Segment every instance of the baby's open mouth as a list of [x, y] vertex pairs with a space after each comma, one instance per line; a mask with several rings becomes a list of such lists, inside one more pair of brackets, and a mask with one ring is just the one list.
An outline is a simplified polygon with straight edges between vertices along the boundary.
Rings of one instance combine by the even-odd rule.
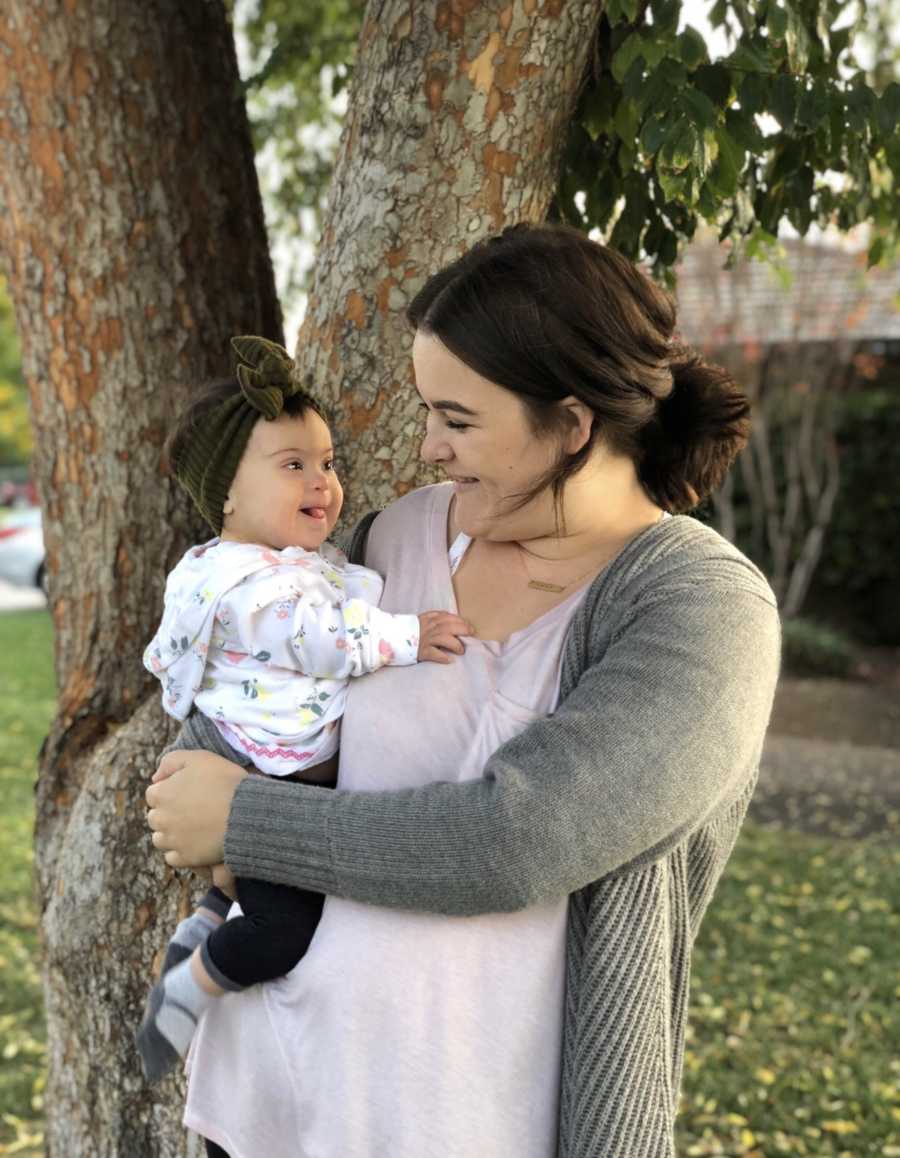
[[301, 508], [301, 513], [316, 520], [323, 520], [326, 516], [325, 508], [314, 506], [313, 507]]

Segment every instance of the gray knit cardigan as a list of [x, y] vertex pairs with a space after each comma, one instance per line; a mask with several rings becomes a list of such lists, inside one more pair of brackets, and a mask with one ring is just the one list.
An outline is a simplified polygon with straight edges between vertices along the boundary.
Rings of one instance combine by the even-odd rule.
[[674, 517], [644, 532], [596, 579], [573, 619], [564, 649], [559, 708], [501, 747], [487, 763], [483, 779], [393, 792], [347, 793], [254, 777], [243, 781], [233, 802], [226, 839], [226, 861], [234, 872], [377, 905], [459, 915], [512, 910], [569, 894], [565, 1016], [558, 1158], [671, 1158], [681, 1075], [692, 941], [737, 837], [753, 790], [778, 671], [780, 635], [775, 600], [762, 575], [731, 544], [691, 517]]

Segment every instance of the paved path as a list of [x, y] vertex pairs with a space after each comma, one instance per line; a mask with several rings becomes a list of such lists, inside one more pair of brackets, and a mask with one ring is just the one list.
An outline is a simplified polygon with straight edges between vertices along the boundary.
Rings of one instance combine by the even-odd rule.
[[42, 608], [46, 606], [46, 600], [42, 592], [36, 588], [20, 587], [0, 581], [0, 612], [13, 611], [29, 609]]
[[766, 741], [758, 787], [751, 806], [751, 816], [755, 821], [779, 827], [829, 835], [850, 837], [873, 836], [895, 840], [900, 836], [900, 749], [808, 739], [771, 733]]

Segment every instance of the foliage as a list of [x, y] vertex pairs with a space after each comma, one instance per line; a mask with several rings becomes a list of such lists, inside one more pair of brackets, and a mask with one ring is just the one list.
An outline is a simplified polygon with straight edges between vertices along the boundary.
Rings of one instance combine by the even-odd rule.
[[[245, 69], [244, 87], [255, 145], [261, 156], [260, 173], [268, 224], [273, 237], [283, 244], [318, 233], [318, 220], [324, 205], [342, 118], [344, 90], [350, 76], [365, 5], [363, 0], [310, 0], [302, 5], [288, 0], [259, 0], [254, 4], [234, 4], [235, 30], [249, 48], [250, 59]], [[302, 283], [302, 273], [295, 267], [289, 271], [289, 290]]]
[[41, 1146], [42, 1095], [44, 1079], [44, 1031], [40, 983], [37, 964], [37, 923], [32, 886], [33, 791], [38, 751], [54, 712], [51, 620], [46, 611], [0, 614], [0, 680], [5, 692], [0, 704], [0, 734], [5, 738], [0, 753], [0, 810], [4, 819], [0, 831], [0, 1023], [0, 1106], [4, 1107], [0, 1128], [0, 1154], [40, 1154]]
[[[875, 6], [881, 18], [869, 29], [872, 8], [849, 0], [716, 0], [708, 6], [711, 26], [732, 31], [731, 51], [714, 61], [700, 32], [682, 24], [682, 0], [609, 0], [598, 27], [594, 62], [570, 131], [552, 216], [601, 232], [630, 258], [649, 256], [658, 275], [668, 271], [703, 219], [752, 255], [765, 254], [784, 221], [804, 236], [813, 224], [847, 230], [863, 221], [874, 224], [870, 261], [885, 260], [896, 246], [899, 211], [900, 142], [893, 129], [900, 116], [900, 85], [886, 80], [890, 70], [889, 0]], [[254, 63], [246, 84], [256, 143], [276, 160], [267, 199], [275, 237], [294, 237], [311, 231], [298, 209], [320, 210], [333, 157], [340, 115], [331, 98], [349, 82], [364, 5], [361, 0], [318, 0], [300, 6], [285, 0], [236, 0], [235, 19], [250, 45]], [[875, 59], [869, 75], [855, 56], [866, 35]]]
[[633, 259], [647, 254], [659, 274], [673, 265], [681, 242], [692, 237], [700, 219], [717, 225], [721, 239], [729, 238], [752, 254], [772, 240], [784, 221], [804, 236], [813, 224], [847, 230], [866, 220], [876, 226], [868, 258], [874, 264], [896, 245], [900, 215], [900, 145], [894, 128], [900, 116], [900, 84], [890, 83], [879, 96], [854, 54], [866, 9], [847, 0], [715, 0], [708, 17], [713, 28], [733, 30], [733, 47], [727, 56], [711, 61], [704, 39], [692, 26], [680, 26], [681, 0], [609, 0], [600, 24], [594, 74], [585, 90], [571, 128], [557, 206], [560, 216], [580, 226], [600, 228], [616, 247]]
[[853, 645], [841, 632], [806, 619], [794, 618], [783, 622], [783, 660], [786, 670], [792, 674], [803, 676], [827, 676], [845, 678], [852, 674], [857, 663], [857, 654]]
[[22, 377], [20, 352], [11, 303], [8, 296], [4, 280], [0, 277], [0, 466], [27, 462], [31, 455], [32, 441], [28, 411], [27, 396]]
[[823, 555], [820, 588], [830, 589], [858, 607], [884, 641], [900, 643], [900, 599], [896, 596], [900, 570], [897, 545], [900, 541], [900, 493], [896, 484], [900, 473], [900, 402], [897, 391], [886, 387], [852, 395], [845, 404], [837, 433], [842, 451], [842, 487]]

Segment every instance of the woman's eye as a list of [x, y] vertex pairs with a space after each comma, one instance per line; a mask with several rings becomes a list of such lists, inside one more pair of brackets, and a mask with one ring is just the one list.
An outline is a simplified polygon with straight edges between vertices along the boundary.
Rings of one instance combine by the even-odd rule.
[[470, 424], [456, 422], [448, 419], [446, 423], [447, 428], [452, 430], [461, 431], [469, 429]]

